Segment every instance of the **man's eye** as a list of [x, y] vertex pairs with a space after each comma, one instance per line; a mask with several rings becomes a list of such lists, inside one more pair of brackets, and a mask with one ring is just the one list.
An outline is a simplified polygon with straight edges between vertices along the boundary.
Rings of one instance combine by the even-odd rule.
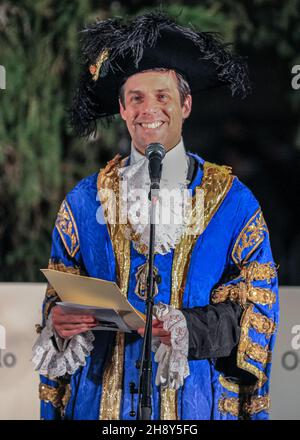
[[141, 98], [140, 96], [133, 96], [132, 99], [132, 101], [137, 102], [138, 102], [142, 99]]
[[167, 95], [163, 94], [160, 94], [159, 97], [160, 100], [166, 100], [167, 99]]

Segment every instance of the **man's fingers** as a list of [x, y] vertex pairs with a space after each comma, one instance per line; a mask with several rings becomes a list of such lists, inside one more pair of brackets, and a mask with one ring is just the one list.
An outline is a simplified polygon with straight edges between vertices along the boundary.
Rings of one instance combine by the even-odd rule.
[[169, 337], [161, 337], [160, 340], [160, 342], [164, 343], [166, 345], [171, 345], [171, 338]]
[[[168, 331], [166, 331], [161, 328], [152, 328], [152, 335], [156, 337], [168, 337], [170, 336], [170, 332]], [[144, 336], [145, 329], [142, 327], [140, 328], [138, 328], [137, 331], [141, 336]]]
[[74, 330], [62, 330], [58, 331], [58, 333], [61, 337], [65, 338], [74, 336], [78, 334], [83, 333], [91, 329], [88, 327], [82, 327], [82, 328]]
[[136, 331], [142, 336], [144, 335], [144, 331], [145, 331], [144, 327], [140, 327], [142, 328], [138, 328]]
[[170, 336], [170, 332], [159, 328], [156, 328], [152, 329], [152, 335], [156, 337], [161, 337]]
[[89, 324], [83, 323], [79, 324], [66, 323], [59, 325], [55, 326], [56, 329], [63, 330], [75, 330], [88, 327], [88, 328], [92, 328], [98, 325], [96, 324]]
[[94, 317], [86, 315], [71, 315], [65, 314], [63, 315], [54, 315], [53, 318], [53, 323], [56, 324], [64, 324], [64, 323], [68, 324], [72, 323], [73, 324], [93, 323], [97, 320]]

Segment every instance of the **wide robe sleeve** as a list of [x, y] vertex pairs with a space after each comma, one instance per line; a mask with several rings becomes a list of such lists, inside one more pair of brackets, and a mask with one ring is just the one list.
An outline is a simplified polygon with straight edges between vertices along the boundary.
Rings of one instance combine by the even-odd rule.
[[273, 260], [269, 238], [269, 233], [260, 206], [251, 192], [240, 183], [242, 196], [239, 201], [228, 259], [228, 263], [223, 278], [211, 293], [211, 300], [209, 306], [183, 309], [189, 330], [189, 359], [199, 359], [210, 358], [216, 370], [220, 372], [219, 380], [222, 388], [221, 397], [218, 402], [218, 408], [221, 413], [244, 419], [263, 419], [268, 418], [267, 412], [270, 406], [269, 387], [272, 354], [279, 318], [278, 284], [276, 267]]
[[[39, 396], [41, 401], [41, 419], [60, 419], [63, 415], [70, 396], [70, 376], [80, 365], [85, 365], [85, 357], [89, 355], [93, 347], [92, 341], [94, 337], [91, 331], [72, 337], [69, 341], [65, 341], [57, 335], [52, 326], [51, 310], [60, 299], [57, 293], [52, 286], [48, 283], [42, 309], [42, 326], [38, 329], [39, 337], [33, 348], [33, 356], [32, 360], [40, 374]], [[70, 204], [66, 198], [60, 206], [52, 236], [51, 256], [47, 268], [75, 274], [85, 274], [81, 257], [79, 237], [76, 223]]]
[[246, 222], [235, 239], [231, 255], [231, 262], [235, 265], [236, 274], [231, 281], [223, 284], [215, 289], [212, 294], [212, 303], [221, 304], [230, 301], [241, 306], [243, 311], [240, 321], [240, 336], [236, 351], [231, 359], [219, 360], [219, 368], [224, 371], [224, 377], [221, 381], [225, 389], [233, 392], [237, 397], [225, 397], [219, 401], [219, 410], [224, 413], [229, 412], [233, 415], [252, 419], [267, 418], [267, 412], [270, 406], [269, 391], [269, 384], [271, 368], [272, 352], [275, 342], [275, 337], [279, 319], [278, 283], [276, 267], [273, 260], [270, 244], [268, 229], [259, 206]]

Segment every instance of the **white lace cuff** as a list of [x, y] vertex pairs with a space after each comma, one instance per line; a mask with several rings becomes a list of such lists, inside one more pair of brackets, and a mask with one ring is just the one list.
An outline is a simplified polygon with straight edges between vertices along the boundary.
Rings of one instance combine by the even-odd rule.
[[155, 355], [155, 361], [158, 362], [158, 366], [155, 383], [163, 388], [168, 388], [177, 389], [182, 386], [186, 377], [190, 374], [188, 362], [187, 358], [188, 354], [189, 335], [186, 320], [183, 314], [180, 310], [176, 309], [169, 305], [159, 303], [154, 306], [153, 311], [154, 316], [161, 321], [163, 321], [163, 329], [171, 332], [171, 346], [160, 343], [158, 338], [153, 338], [152, 351], [156, 352]]
[[[46, 375], [51, 379], [68, 374], [72, 375], [81, 366], [83, 366], [87, 363], [85, 358], [89, 355], [93, 348], [93, 342], [95, 338], [92, 332], [88, 331], [74, 336], [69, 339], [62, 339], [55, 331], [52, 324], [52, 317], [50, 313], [45, 326], [34, 345], [32, 349], [32, 362], [34, 363], [35, 369], [41, 374]], [[53, 335], [57, 341], [58, 351], [54, 344]]]

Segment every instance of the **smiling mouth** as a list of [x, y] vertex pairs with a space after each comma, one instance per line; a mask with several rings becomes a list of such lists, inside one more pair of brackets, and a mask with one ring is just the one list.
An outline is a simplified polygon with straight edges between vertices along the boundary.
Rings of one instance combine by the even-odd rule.
[[138, 123], [142, 128], [149, 129], [156, 129], [162, 126], [165, 122], [163, 121], [154, 121], [156, 122], [148, 123]]

